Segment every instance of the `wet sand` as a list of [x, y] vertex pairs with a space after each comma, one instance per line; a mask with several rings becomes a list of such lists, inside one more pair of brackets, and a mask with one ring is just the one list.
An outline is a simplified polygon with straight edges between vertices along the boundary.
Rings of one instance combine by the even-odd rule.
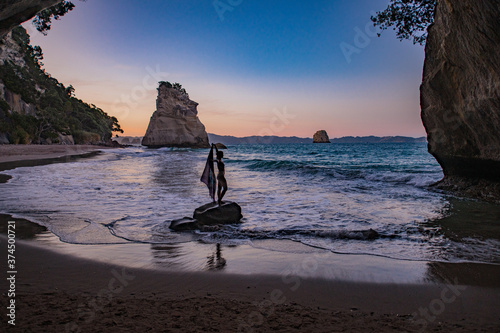
[[[98, 154], [101, 149], [109, 149], [108, 147], [91, 145], [0, 145], [0, 171], [21, 167], [43, 165], [53, 163], [62, 163], [71, 161], [80, 158], [89, 157]], [[0, 173], [0, 184], [8, 181], [11, 177]]]
[[[108, 332], [125, 331], [182, 332], [369, 332], [500, 332], [500, 289], [498, 283], [498, 267], [477, 265], [464, 270], [466, 266], [440, 263], [429, 263], [436, 276], [442, 276], [441, 283], [432, 282], [411, 284], [366, 282], [298, 276], [291, 274], [230, 274], [216, 270], [192, 272], [128, 267], [117, 264], [113, 254], [102, 260], [92, 260], [68, 254], [68, 249], [81, 249], [83, 245], [66, 244], [58, 248], [40, 240], [44, 237], [55, 238], [42, 227], [13, 218], [16, 222], [16, 252], [15, 297], [8, 297], [10, 285], [4, 277], [1, 284], [3, 316], [0, 325], [0, 331], [39, 332]], [[0, 237], [0, 268], [8, 277], [6, 224], [11, 218], [4, 216], [0, 221], [3, 233]], [[7, 302], [15, 299], [15, 326], [8, 325]], [[63, 162], [67, 155], [37, 155], [35, 147], [31, 156], [44, 156], [37, 164], [52, 158]], [[27, 153], [9, 155], [9, 163], [22, 163]], [[86, 248], [100, 248], [94, 255], [105, 252], [106, 246], [93, 245]], [[93, 154], [94, 150], [77, 149], [78, 155]], [[123, 250], [122, 256], [129, 255]]]
[[[424, 284], [416, 285], [361, 283], [289, 276], [223, 274], [219, 272], [172, 272], [131, 268], [96, 262], [57, 253], [28, 241], [18, 240], [16, 246], [16, 331], [33, 332], [70, 331], [92, 332], [135, 331], [175, 331], [268, 332], [335, 332], [340, 331], [375, 332], [497, 332], [500, 328], [500, 289], [446, 284]], [[1, 235], [2, 253], [6, 253], [6, 236]], [[9, 326], [4, 316], [1, 327]], [[1, 270], [6, 271], [4, 259]], [[8, 287], [3, 281], [3, 292]]]
[[84, 155], [97, 151], [100, 149], [105, 149], [108, 147], [91, 145], [0, 145], [0, 163], [4, 163], [20, 161], [26, 162], [32, 160], [41, 160], [62, 158], [66, 158], [71, 156]]

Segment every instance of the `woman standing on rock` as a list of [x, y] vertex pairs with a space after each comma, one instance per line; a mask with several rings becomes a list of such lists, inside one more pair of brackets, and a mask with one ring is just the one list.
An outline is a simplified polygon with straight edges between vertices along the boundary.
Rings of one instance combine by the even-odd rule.
[[222, 203], [222, 199], [225, 194], [227, 190], [227, 182], [225, 178], [225, 166], [223, 162], [222, 161], [223, 156], [223, 152], [218, 150], [216, 145], [212, 143], [212, 147], [214, 147], [216, 151], [216, 154], [217, 160], [216, 160], [218, 168], [218, 173], [217, 177], [218, 185], [217, 191], [218, 197], [218, 201], [219, 207]]

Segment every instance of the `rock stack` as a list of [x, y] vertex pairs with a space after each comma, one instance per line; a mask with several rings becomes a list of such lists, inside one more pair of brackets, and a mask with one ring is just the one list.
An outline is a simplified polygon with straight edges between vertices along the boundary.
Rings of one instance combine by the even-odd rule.
[[142, 141], [142, 145], [153, 148], [166, 147], [206, 148], [210, 147], [207, 133], [204, 126], [198, 118], [197, 103], [191, 100], [185, 90], [178, 87], [173, 86], [167, 82], [162, 82], [158, 88], [157, 109], [152, 116], [146, 133]]
[[324, 130], [320, 130], [316, 132], [313, 137], [313, 143], [330, 143], [330, 141], [326, 131]]

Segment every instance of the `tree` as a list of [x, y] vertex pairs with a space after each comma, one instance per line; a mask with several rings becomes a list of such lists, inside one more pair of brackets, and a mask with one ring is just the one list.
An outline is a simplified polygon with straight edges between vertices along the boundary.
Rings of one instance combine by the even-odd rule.
[[[47, 31], [51, 29], [52, 18], [56, 20], [63, 16], [70, 11], [74, 9], [75, 5], [70, 1], [65, 0], [53, 6], [43, 10], [38, 13], [32, 21], [37, 30], [43, 34], [43, 35], [47, 35]], [[79, 0], [82, 1], [87, 1], [85, 0]]]
[[379, 26], [383, 31], [391, 27], [396, 31], [396, 37], [400, 40], [407, 39], [412, 40], [414, 44], [424, 45], [427, 38], [427, 27], [434, 22], [434, 15], [436, 4], [436, 0], [392, 0], [384, 11], [378, 12], [370, 18], [374, 22], [374, 26]]
[[43, 65], [44, 64], [40, 61], [43, 60], [43, 54], [42, 50], [40, 46], [34, 46], [33, 49], [33, 56], [34, 60], [39, 67], [41, 68]]
[[66, 94], [69, 97], [74, 97], [75, 89], [71, 84], [69, 86], [65, 88]]

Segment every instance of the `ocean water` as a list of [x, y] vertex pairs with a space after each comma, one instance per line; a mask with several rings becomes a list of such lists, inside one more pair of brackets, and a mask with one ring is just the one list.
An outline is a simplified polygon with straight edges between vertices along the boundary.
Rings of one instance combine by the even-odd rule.
[[[175, 149], [148, 149], [141, 147], [105, 150], [98, 156], [72, 162], [20, 168], [2, 172], [14, 177], [5, 184], [0, 184], [0, 212], [28, 219], [46, 227], [64, 242], [82, 244], [109, 244], [134, 242], [157, 244], [172, 244], [195, 242], [236, 246], [244, 244], [258, 248], [264, 246], [273, 251], [294, 251], [290, 248], [280, 249], [279, 240], [291, 241], [328, 252], [351, 254], [363, 254], [405, 260], [452, 262], [500, 263], [500, 206], [462, 199], [429, 189], [429, 185], [441, 179], [443, 171], [428, 152], [425, 144], [291, 144], [287, 145], [247, 145], [231, 146], [225, 152], [226, 173], [229, 189], [225, 198], [240, 204], [244, 217], [241, 224], [221, 227], [210, 231], [174, 232], [169, 229], [170, 220], [192, 215], [194, 209], [210, 201], [207, 187], [199, 181], [209, 150]], [[277, 240], [265, 243], [260, 240]]]

